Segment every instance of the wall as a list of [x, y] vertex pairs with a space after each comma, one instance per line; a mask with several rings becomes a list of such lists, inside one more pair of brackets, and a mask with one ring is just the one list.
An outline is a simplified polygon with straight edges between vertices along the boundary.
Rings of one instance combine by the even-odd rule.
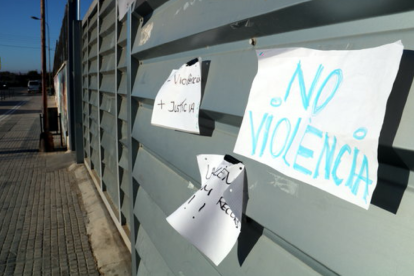
[[[118, 21], [116, 1], [107, 0], [93, 2], [83, 21], [83, 115], [85, 163], [96, 180], [97, 186], [120, 231], [131, 248], [134, 261], [134, 275], [410, 275], [414, 269], [414, 193], [414, 140], [410, 137], [414, 130], [414, 89], [412, 85], [414, 73], [414, 4], [409, 1], [333, 1], [329, 0], [311, 1], [204, 0], [182, 1], [137, 1], [131, 12]], [[252, 81], [257, 71], [255, 50], [265, 48], [302, 47], [325, 50], [349, 50], [373, 47], [402, 39], [405, 49], [399, 73], [388, 103], [378, 151], [380, 166], [378, 171], [379, 179], [369, 210], [362, 209], [256, 162], [232, 153], [246, 105]], [[217, 268], [169, 226], [165, 219], [200, 187], [196, 154], [231, 154], [243, 161], [247, 170], [248, 200], [240, 238], [228, 256]], [[196, 57], [206, 61], [204, 94], [201, 107], [202, 116], [214, 122], [211, 135], [194, 135], [152, 126], [150, 122], [155, 96], [170, 72]]]
[[56, 105], [58, 109], [58, 112], [61, 116], [61, 129], [65, 143], [67, 144], [68, 125], [68, 121], [67, 90], [67, 68], [65, 62], [59, 69], [54, 77], [55, 100]]

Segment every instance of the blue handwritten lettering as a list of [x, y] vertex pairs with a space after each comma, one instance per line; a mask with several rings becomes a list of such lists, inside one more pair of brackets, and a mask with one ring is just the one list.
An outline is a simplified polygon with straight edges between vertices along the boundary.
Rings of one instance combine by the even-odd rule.
[[281, 98], [277, 97], [276, 98], [272, 98], [270, 104], [271, 106], [276, 107], [280, 106], [282, 103], [282, 102]]
[[286, 157], [287, 154], [290, 149], [293, 142], [295, 138], [301, 122], [301, 118], [298, 118], [296, 125], [292, 134], [288, 142], [286, 149], [284, 153], [283, 158], [284, 161], [287, 166], [289, 166], [291, 165], [287, 162]]
[[293, 83], [296, 77], [298, 78], [299, 86], [301, 94], [302, 104], [305, 110], [308, 108], [312, 94], [316, 84], [318, 81], [323, 70], [323, 66], [321, 65], [320, 64], [313, 80], [311, 87], [307, 93], [306, 90], [303, 72], [301, 66], [301, 62], [299, 61], [297, 65], [297, 67], [291, 79], [287, 88], [285, 96], [284, 101], [286, 101], [288, 97]]
[[[342, 70], [338, 69], [332, 71], [324, 81], [318, 91], [316, 95], [313, 107], [313, 114], [315, 115], [321, 112], [332, 99], [335, 95], [341, 83], [343, 78], [342, 74]], [[335, 86], [328, 98], [326, 99], [324, 103], [319, 106], [318, 105], [319, 99], [323, 90], [330, 79], [330, 78], [334, 76], [335, 74], [337, 77], [337, 81]]]
[[[271, 138], [270, 147], [270, 152], [273, 158], [276, 158], [280, 156], [280, 155], [283, 151], [285, 147], [290, 134], [291, 127], [290, 122], [287, 118], [282, 118], [282, 119], [278, 121], [275, 127]], [[275, 137], [276, 133], [279, 128], [279, 127], [282, 122], [286, 123], [287, 131], [286, 137], [283, 143], [279, 144], [282, 145], [278, 153], [275, 153], [273, 150], [273, 144], [275, 141]]]
[[363, 140], [367, 134], [367, 129], [363, 127], [358, 129], [354, 132], [353, 137], [358, 140]]
[[338, 186], [342, 183], [343, 179], [340, 179], [337, 175], [337, 170], [343, 156], [345, 152], [349, 152], [347, 153], [351, 154], [351, 148], [348, 146], [350, 145], [345, 144], [340, 150], [337, 156], [336, 157], [332, 171], [332, 176], [335, 183]]
[[255, 131], [253, 123], [252, 111], [249, 111], [250, 121], [251, 130], [252, 138], [252, 155], [254, 155], [256, 150], [257, 144], [259, 137], [261, 131], [268, 115], [268, 113], [266, 113], [264, 114], [261, 122], [259, 127], [257, 131]]
[[266, 123], [264, 135], [262, 145], [261, 151], [259, 156], [262, 157], [264, 151], [267, 144], [268, 137], [269, 133], [269, 129], [272, 121], [273, 119], [273, 115], [272, 115], [267, 118]]
[[[259, 148], [258, 156], [262, 157], [267, 154], [274, 159], [281, 158], [286, 166], [291, 168], [298, 172], [309, 176], [313, 179], [323, 178], [332, 181], [334, 185], [339, 186], [346, 180], [343, 187], [347, 187], [352, 195], [357, 196], [362, 195], [362, 199], [366, 202], [369, 194], [369, 187], [373, 182], [370, 178], [369, 161], [366, 155], [362, 155], [357, 147], [344, 144], [339, 148], [337, 137], [321, 130], [312, 125], [312, 117], [320, 114], [336, 96], [343, 81], [343, 73], [341, 69], [332, 70], [317, 88], [325, 67], [320, 63], [315, 73], [309, 90], [306, 89], [305, 79], [301, 61], [299, 61], [289, 82], [283, 99], [278, 97], [271, 97], [268, 102], [271, 107], [278, 107], [287, 102], [296, 80], [300, 91], [301, 105], [306, 113], [305, 117], [298, 117], [294, 123], [290, 117], [279, 117], [275, 114], [264, 113], [258, 114], [251, 110], [248, 111], [250, 121], [251, 139], [251, 155], [254, 156]], [[366, 127], [360, 127], [353, 134], [353, 138], [359, 141], [365, 138], [368, 131]], [[363, 192], [358, 193], [361, 184], [365, 184]], [[308, 106], [312, 106], [312, 110], [308, 111]], [[306, 128], [304, 132], [298, 130]]]
[[335, 151], [336, 143], [337, 141], [335, 135], [333, 138], [333, 143], [331, 147], [330, 148], [329, 141], [329, 137], [328, 133], [325, 133], [324, 145], [317, 163], [316, 166], [313, 177], [314, 179], [318, 177], [319, 175], [319, 167], [325, 152], [325, 179], [329, 180], [330, 178], [331, 168], [334, 155]]
[[312, 126], [308, 125], [303, 136], [302, 137], [295, 159], [293, 166], [294, 169], [306, 175], [311, 175], [312, 173], [310, 170], [297, 163], [297, 159], [298, 155], [303, 157], [306, 158], [313, 158], [313, 155], [314, 151], [310, 149], [303, 146], [302, 144], [304, 139], [308, 133], [316, 136], [320, 138], [322, 138], [322, 131]]

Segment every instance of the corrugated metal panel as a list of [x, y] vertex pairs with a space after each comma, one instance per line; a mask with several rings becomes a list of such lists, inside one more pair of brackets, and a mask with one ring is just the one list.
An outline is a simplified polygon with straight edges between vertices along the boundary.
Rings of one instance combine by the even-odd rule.
[[116, 76], [115, 72], [116, 64], [115, 29], [116, 21], [114, 5], [114, 1], [102, 1], [100, 6], [99, 15], [99, 23], [100, 44], [99, 55], [100, 59], [99, 78], [99, 94], [101, 115], [100, 126], [102, 169], [102, 184], [114, 213], [115, 217], [119, 220], [120, 216], [120, 196], [119, 189], [118, 166], [117, 126], [116, 113]]
[[90, 112], [89, 116], [90, 142], [90, 164], [92, 169], [95, 170], [97, 176], [101, 176], [101, 160], [100, 139], [99, 120], [100, 122], [99, 101], [99, 85], [98, 81], [99, 65], [98, 48], [99, 46], [98, 26], [98, 19], [97, 10], [94, 11], [88, 23], [88, 32], [87, 32], [89, 40], [88, 50], [89, 68], [88, 76], [89, 82], [88, 81], [89, 95], [89, 108]]
[[[414, 74], [414, 3], [402, 0], [357, 1], [351, 0], [344, 3], [337, 1], [256, 1], [252, 0], [232, 1], [138, 1], [134, 14], [120, 22], [116, 21], [115, 1], [106, 0], [97, 5], [98, 13], [90, 13], [84, 23], [88, 36], [84, 38], [84, 57], [88, 54], [88, 83], [84, 83], [89, 112], [84, 113], [84, 129], [90, 131], [91, 161], [98, 171], [98, 162], [104, 162], [103, 178], [110, 197], [120, 196], [114, 206], [120, 210], [119, 223], [128, 225], [131, 230], [132, 252], [136, 275], [280, 275], [409, 275], [413, 271], [414, 237], [413, 193], [414, 147], [413, 139], [414, 95], [412, 83]], [[325, 50], [363, 49], [396, 41], [401, 39], [406, 49], [397, 81], [389, 101], [379, 148], [379, 182], [369, 210], [364, 210], [249, 159], [236, 155], [246, 164], [249, 197], [242, 232], [237, 244], [223, 263], [216, 267], [168, 225], [165, 219], [200, 186], [196, 154], [232, 154], [257, 66], [255, 50], [265, 48], [302, 47]], [[194, 135], [152, 126], [150, 122], [156, 94], [170, 72], [195, 57], [200, 57], [205, 61], [206, 81], [201, 111], [215, 123], [211, 136]], [[140, 255], [141, 264], [134, 257], [136, 252]]]
[[83, 109], [83, 113], [84, 115], [83, 120], [84, 140], [83, 138], [84, 152], [84, 162], [91, 167], [90, 158], [91, 154], [90, 145], [90, 132], [89, 116], [90, 112], [89, 107], [89, 101], [88, 78], [89, 68], [88, 49], [89, 45], [88, 43], [89, 39], [88, 28], [88, 24], [84, 24], [83, 29], [82, 44], [83, 42], [82, 49], [82, 76], [83, 84], [82, 82], [83, 93], [83, 97], [82, 99], [84, 104]]
[[[101, 185], [97, 188], [101, 190], [105, 202], [116, 224], [125, 237], [131, 222], [130, 183], [128, 179], [128, 157], [125, 161], [125, 154], [128, 154], [128, 145], [124, 131], [127, 119], [125, 111], [120, 112], [119, 108], [124, 98], [117, 94], [126, 95], [126, 81], [121, 82], [121, 76], [126, 73], [126, 54], [121, 55], [126, 45], [126, 29], [125, 22], [118, 23], [117, 16], [116, 1], [107, 0], [105, 1], [95, 1], [83, 23], [83, 53], [84, 105], [85, 154], [86, 160], [89, 164], [89, 168], [94, 171], [93, 175]], [[118, 133], [122, 134], [124, 138], [118, 137]], [[119, 35], [123, 31], [123, 37]]]
[[[132, 205], [131, 198], [133, 198], [131, 194], [131, 180], [129, 168], [129, 155], [131, 146], [128, 142], [127, 127], [128, 129], [127, 105], [127, 84], [126, 80], [127, 72], [126, 37], [126, 18], [122, 21], [118, 22], [117, 57], [118, 96], [117, 108], [118, 114], [118, 148], [120, 149], [119, 158], [120, 192], [120, 205], [121, 223], [127, 226], [128, 230], [132, 229]], [[135, 250], [131, 244], [132, 253], [135, 254]]]

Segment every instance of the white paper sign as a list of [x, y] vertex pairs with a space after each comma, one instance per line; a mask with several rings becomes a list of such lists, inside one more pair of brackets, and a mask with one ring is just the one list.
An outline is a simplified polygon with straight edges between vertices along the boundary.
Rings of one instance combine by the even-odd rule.
[[197, 158], [201, 176], [201, 189], [192, 196], [172, 214], [167, 219], [171, 226], [209, 258], [214, 264], [218, 265], [227, 255], [231, 250], [238, 238], [241, 228], [241, 222], [243, 201], [244, 167], [243, 163], [233, 164], [223, 159], [223, 155], [199, 155]]
[[127, 12], [129, 8], [136, 0], [118, 0], [118, 7], [119, 21], [121, 21]]
[[377, 183], [377, 175], [378, 163], [377, 158], [378, 140], [385, 113], [386, 103], [392, 88], [398, 69], [403, 50], [401, 41], [376, 48], [350, 51], [321, 51], [301, 48], [279, 49], [257, 51], [258, 63], [258, 72], [253, 82], [248, 102], [234, 152], [268, 165], [286, 175], [305, 182], [368, 210], [372, 195]]
[[199, 126], [198, 122], [200, 101], [201, 101], [201, 62], [199, 58], [199, 61], [190, 66], [186, 64], [182, 65], [180, 69], [172, 71], [169, 77], [159, 91], [155, 99], [151, 122], [153, 125], [199, 134]]

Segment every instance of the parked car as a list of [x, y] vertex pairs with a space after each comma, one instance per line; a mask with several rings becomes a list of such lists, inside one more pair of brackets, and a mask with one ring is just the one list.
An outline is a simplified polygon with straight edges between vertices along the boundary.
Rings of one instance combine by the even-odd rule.
[[28, 93], [34, 92], [34, 93], [42, 91], [41, 90], [41, 82], [37, 80], [32, 80], [28, 82]]

